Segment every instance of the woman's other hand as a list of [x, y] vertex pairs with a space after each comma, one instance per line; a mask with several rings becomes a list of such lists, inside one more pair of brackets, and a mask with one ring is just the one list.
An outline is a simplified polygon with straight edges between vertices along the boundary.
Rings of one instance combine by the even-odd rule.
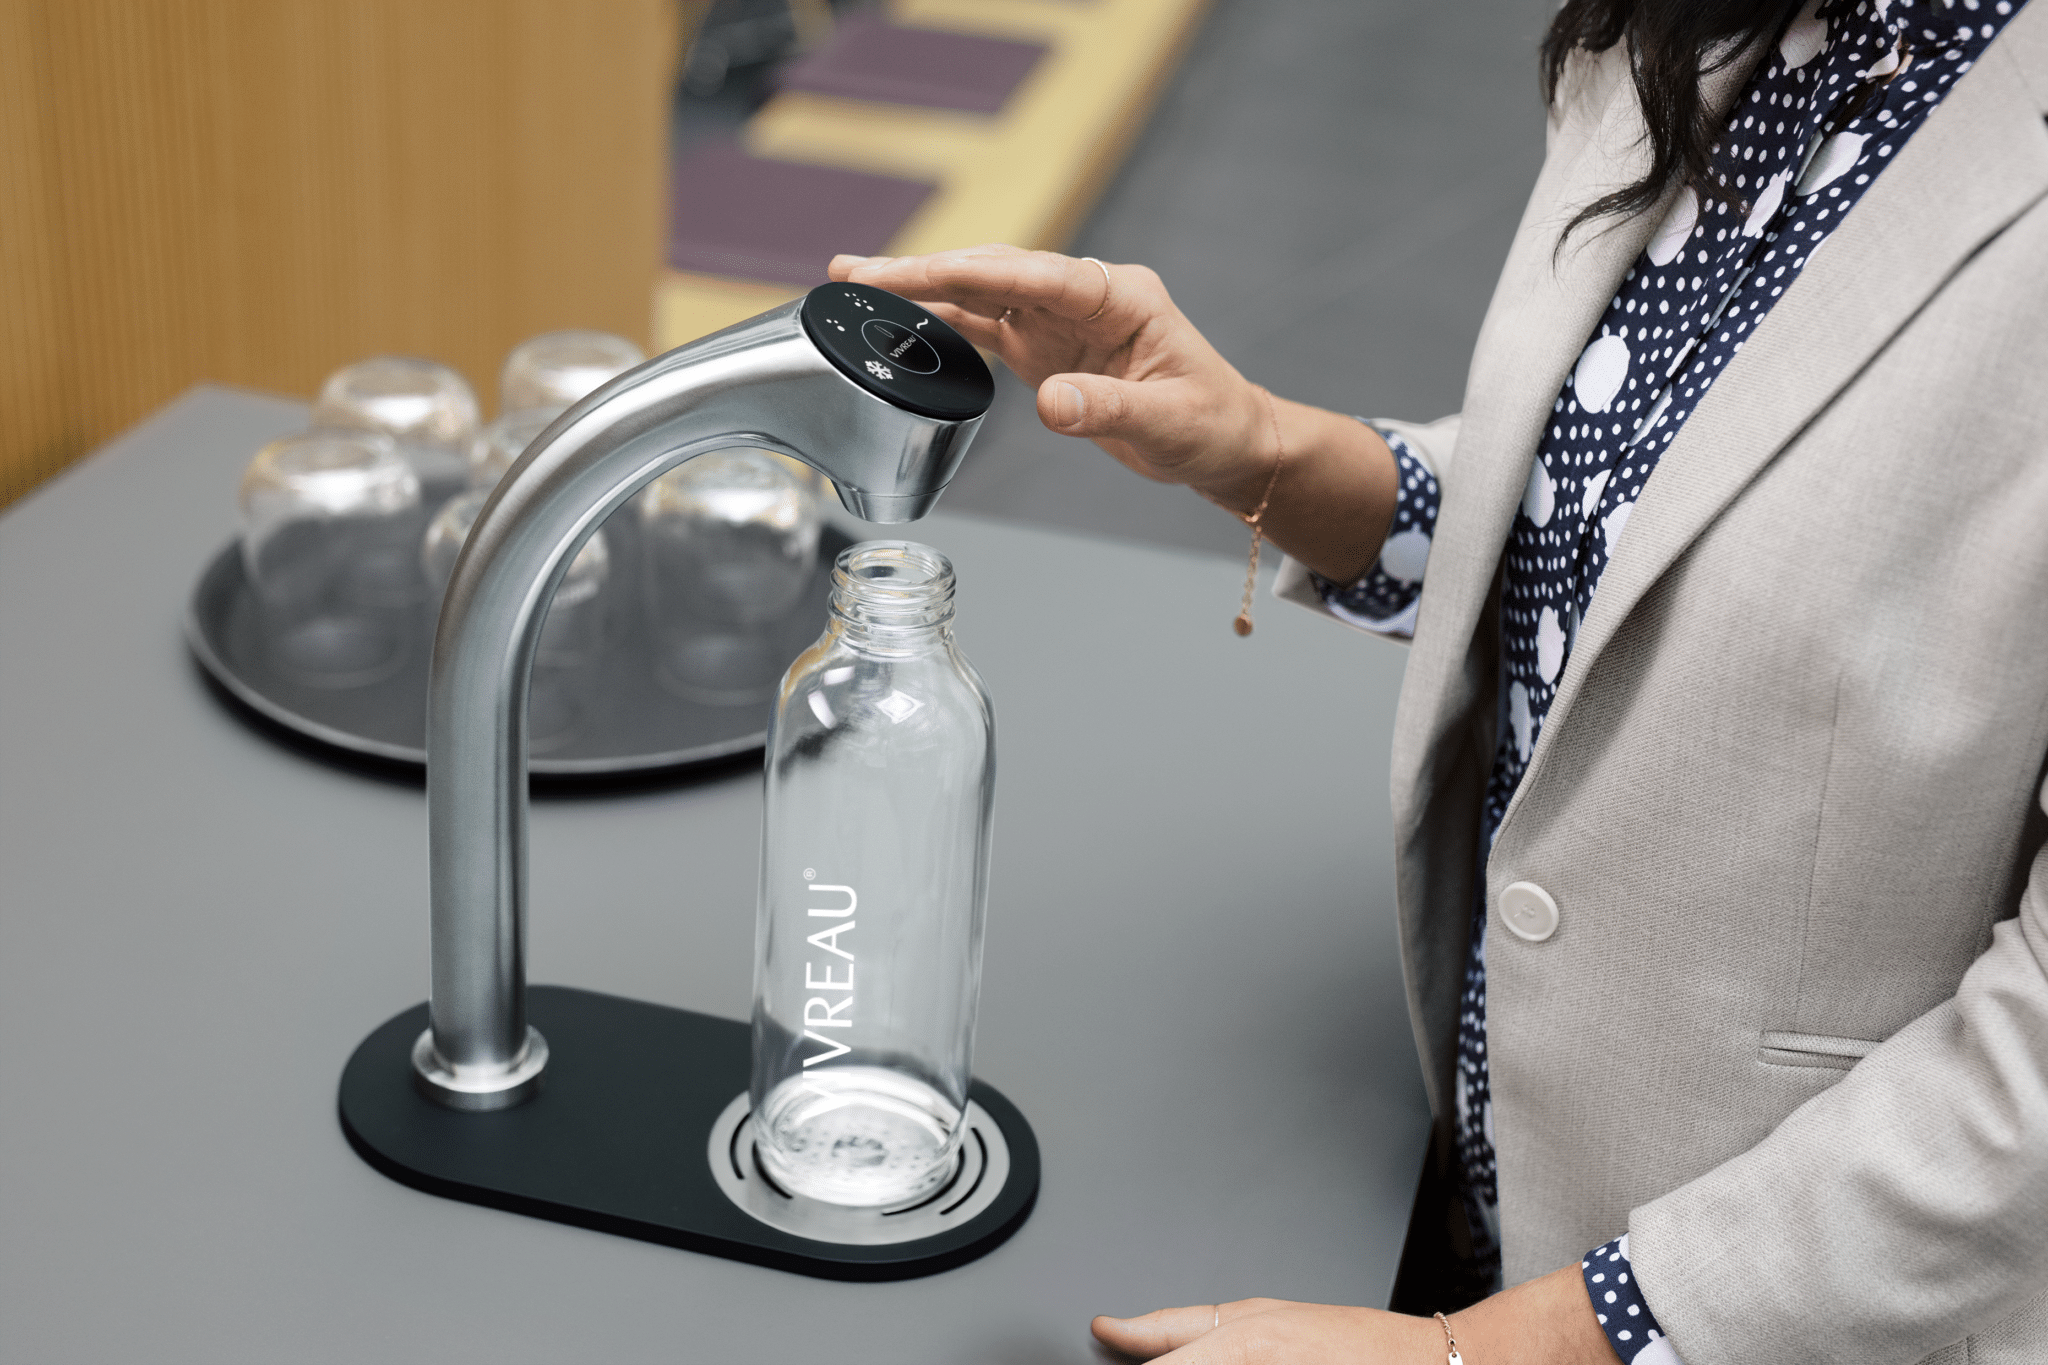
[[1242, 517], [1273, 492], [1264, 527], [1273, 542], [1337, 582], [1351, 582], [1373, 564], [1391, 521], [1395, 491], [1394, 458], [1377, 435], [1353, 418], [1267, 396], [1235, 370], [1177, 309], [1157, 274], [1142, 265], [1112, 265], [1003, 245], [987, 245], [920, 257], [834, 257], [830, 278], [872, 285], [920, 302], [1036, 389], [1038, 416], [1055, 433], [1092, 439], [1118, 461], [1150, 480], [1184, 484]]
[[[1132, 1319], [1095, 1318], [1091, 1331], [1104, 1345], [1135, 1360], [1156, 1360], [1165, 1365], [1430, 1365], [1449, 1359], [1442, 1327], [1434, 1320], [1363, 1308], [1252, 1299], [1230, 1303], [1163, 1310]], [[1575, 1264], [1503, 1292], [1450, 1317], [1461, 1357], [1471, 1365], [1619, 1365], [1587, 1296], [1579, 1268]]]
[[1429, 1365], [1444, 1358], [1442, 1333], [1435, 1321], [1371, 1309], [1251, 1298], [1230, 1303], [1163, 1310], [1127, 1320], [1099, 1317], [1090, 1325], [1097, 1339], [1116, 1352], [1139, 1361], [1159, 1360], [1169, 1365], [1355, 1365]]

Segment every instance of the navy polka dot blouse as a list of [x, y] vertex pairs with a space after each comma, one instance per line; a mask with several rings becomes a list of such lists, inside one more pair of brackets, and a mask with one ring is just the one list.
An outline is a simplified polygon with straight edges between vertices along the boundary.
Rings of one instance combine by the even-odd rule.
[[[1502, 612], [1504, 674], [1503, 721], [1481, 817], [1487, 845], [1525, 770], [1592, 596], [1660, 455], [1750, 333], [1953, 84], [1973, 63], [2025, 0], [1811, 0], [1790, 21], [1734, 107], [1713, 156], [1709, 184], [1683, 190], [1620, 286], [1558, 396], [1506, 546]], [[1400, 471], [1394, 530], [1373, 570], [1353, 585], [1316, 580], [1326, 606], [1343, 618], [1390, 635], [1411, 634], [1439, 504], [1435, 473], [1399, 435], [1384, 430]], [[1460, 1011], [1455, 1115], [1458, 1152], [1476, 1242], [1498, 1264], [1496, 1169], [1486, 1046], [1485, 905], [1477, 905]], [[1621, 1360], [1661, 1365], [1679, 1361], [1630, 1271], [1626, 1236], [1589, 1253], [1582, 1269], [1597, 1313]]]

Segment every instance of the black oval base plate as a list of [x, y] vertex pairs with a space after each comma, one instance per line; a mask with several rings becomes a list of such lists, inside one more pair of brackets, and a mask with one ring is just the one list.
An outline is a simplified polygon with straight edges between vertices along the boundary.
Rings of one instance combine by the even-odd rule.
[[528, 990], [528, 1019], [548, 1039], [550, 1058], [544, 1088], [524, 1105], [491, 1113], [457, 1113], [428, 1101], [412, 1086], [411, 1048], [428, 1021], [425, 1003], [394, 1017], [359, 1045], [343, 1073], [339, 1101], [341, 1126], [356, 1152], [386, 1176], [429, 1193], [815, 1277], [856, 1282], [923, 1277], [973, 1261], [998, 1247], [1024, 1223], [1035, 1203], [1041, 1168], [1035, 1136], [1021, 1113], [999, 1091], [977, 1080], [969, 1092], [1000, 1126], [1010, 1151], [1011, 1175], [994, 1203], [962, 1225], [925, 1239], [885, 1246], [838, 1245], [799, 1237], [762, 1224], [737, 1207], [716, 1185], [705, 1156], [709, 1134], [725, 1107], [749, 1082], [751, 1029], [739, 1021], [568, 987], [534, 986]]

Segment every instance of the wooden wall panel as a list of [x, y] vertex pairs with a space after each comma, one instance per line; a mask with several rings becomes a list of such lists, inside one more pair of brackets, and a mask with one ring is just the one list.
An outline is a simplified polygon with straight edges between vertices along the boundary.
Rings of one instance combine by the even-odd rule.
[[492, 408], [498, 360], [518, 339], [552, 327], [593, 326], [648, 342], [652, 285], [661, 264], [668, 112], [682, 12], [675, 0], [0, 0], [0, 506], [191, 384], [205, 379], [308, 395], [334, 366], [381, 351], [431, 355], [463, 370]]

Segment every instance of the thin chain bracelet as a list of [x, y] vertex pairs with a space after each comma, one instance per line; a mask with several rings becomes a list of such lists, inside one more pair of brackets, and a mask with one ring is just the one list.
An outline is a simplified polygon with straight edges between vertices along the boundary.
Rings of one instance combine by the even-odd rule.
[[1260, 385], [1259, 390], [1265, 398], [1276, 444], [1276, 459], [1262, 498], [1253, 512], [1239, 516], [1253, 531], [1241, 610], [1233, 623], [1237, 636], [1246, 637], [1253, 633], [1252, 611], [1263, 538], [1262, 519], [1267, 510], [1286, 455], [1273, 398], [1269, 391]]
[[1438, 1312], [1433, 1315], [1443, 1329], [1448, 1353], [1447, 1365], [1465, 1365], [1458, 1349], [1448, 1317], [1443, 1312]]

